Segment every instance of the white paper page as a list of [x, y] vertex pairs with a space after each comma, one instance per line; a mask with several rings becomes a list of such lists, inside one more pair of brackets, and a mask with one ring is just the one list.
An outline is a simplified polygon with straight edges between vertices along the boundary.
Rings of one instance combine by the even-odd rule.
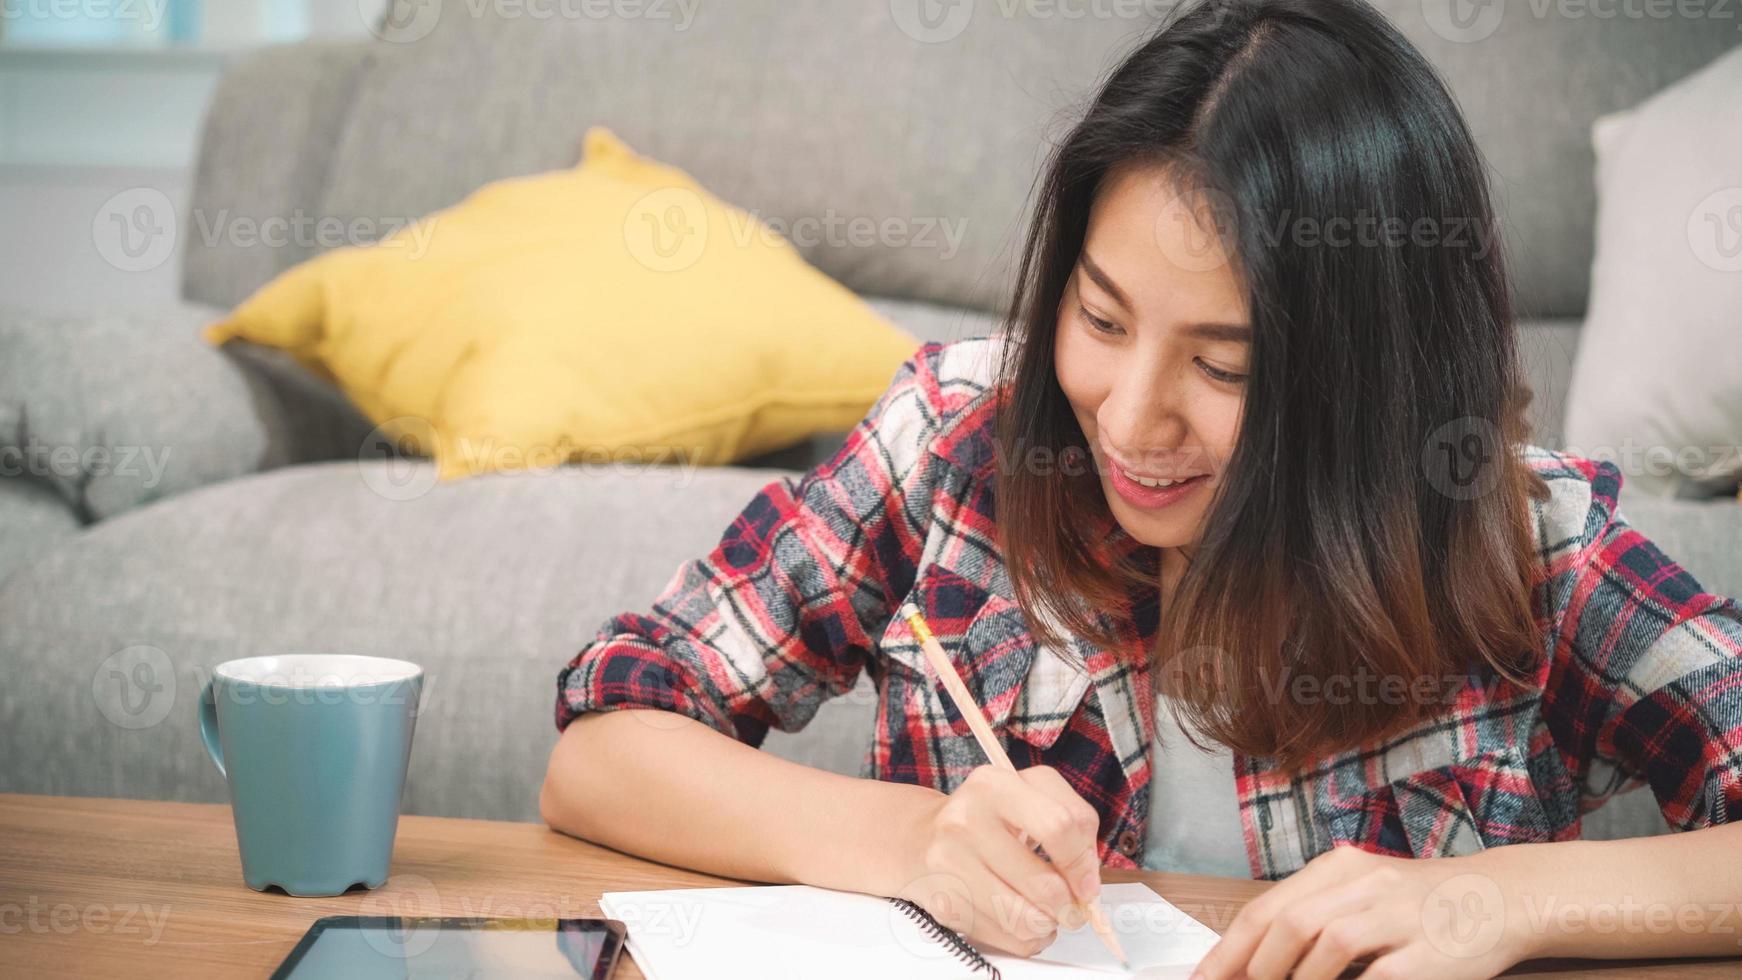
[[[965, 978], [977, 976], [884, 898], [801, 886], [754, 886], [750, 887], [607, 893], [601, 903], [606, 915], [627, 923], [631, 950], [649, 980], [760, 980], [834, 978]], [[1006, 980], [1067, 980], [1071, 978], [1138, 977], [1148, 980], [1183, 979], [1217, 940], [1216, 934], [1140, 883], [1104, 885], [1102, 905], [1131, 962], [1131, 972], [1122, 970], [1088, 927], [1062, 932], [1052, 945], [1032, 959], [987, 954]]]
[[991, 953], [986, 958], [997, 966], [1005, 980], [1062, 980], [1095, 977], [1135, 977], [1144, 980], [1185, 980], [1218, 940], [1218, 934], [1140, 883], [1103, 884], [1100, 898], [1110, 924], [1128, 958], [1131, 971], [1123, 970], [1090, 927], [1061, 931], [1057, 939], [1041, 953], [1027, 959]]

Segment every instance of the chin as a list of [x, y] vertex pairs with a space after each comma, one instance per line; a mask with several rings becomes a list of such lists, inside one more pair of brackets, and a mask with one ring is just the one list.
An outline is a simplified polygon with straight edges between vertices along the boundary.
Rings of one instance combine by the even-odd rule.
[[1192, 545], [1197, 539], [1202, 516], [1202, 508], [1194, 507], [1174, 513], [1154, 513], [1132, 506], [1108, 486], [1107, 490], [1110, 512], [1121, 528], [1135, 540], [1145, 545], [1160, 548], [1175, 548]]

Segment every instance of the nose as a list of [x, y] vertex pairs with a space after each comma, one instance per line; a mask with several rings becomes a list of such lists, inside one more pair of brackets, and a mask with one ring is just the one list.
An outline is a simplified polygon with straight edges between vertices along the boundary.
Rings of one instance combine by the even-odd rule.
[[1097, 413], [1097, 425], [1105, 445], [1135, 468], [1150, 469], [1163, 467], [1167, 461], [1175, 459], [1187, 436], [1188, 430], [1180, 398], [1180, 385], [1162, 375], [1157, 358], [1133, 357], [1124, 362]]

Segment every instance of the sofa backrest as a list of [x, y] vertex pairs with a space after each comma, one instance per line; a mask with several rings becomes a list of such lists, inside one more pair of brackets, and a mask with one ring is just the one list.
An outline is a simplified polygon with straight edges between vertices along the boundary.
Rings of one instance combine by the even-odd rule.
[[[319, 186], [277, 190], [279, 203], [359, 229], [382, 228], [445, 206], [492, 179], [573, 165], [586, 127], [607, 125], [640, 152], [683, 167], [719, 195], [787, 231], [813, 265], [859, 292], [997, 310], [1006, 302], [1036, 177], [1050, 142], [1063, 134], [1106, 71], [1161, 21], [1169, 0], [539, 0], [399, 0], [400, 8], [362, 58], [300, 68], [302, 89], [325, 99], [318, 126], [296, 117], [296, 177]], [[1595, 205], [1588, 128], [1597, 115], [1631, 106], [1736, 44], [1738, 20], [1723, 5], [1634, 3], [1584, 0], [1378, 0], [1378, 5], [1448, 78], [1492, 167], [1522, 317], [1579, 316], [1585, 306]], [[247, 261], [189, 257], [189, 297], [229, 303], [307, 253], [290, 247]], [[281, 93], [232, 91], [273, 83], [245, 62], [222, 87], [207, 135], [206, 156], [262, 134], [262, 113], [234, 105], [238, 99], [282, 105]], [[194, 207], [214, 208], [244, 194], [215, 168], [202, 166]], [[225, 159], [257, 159], [280, 181], [286, 167], [252, 146]]]

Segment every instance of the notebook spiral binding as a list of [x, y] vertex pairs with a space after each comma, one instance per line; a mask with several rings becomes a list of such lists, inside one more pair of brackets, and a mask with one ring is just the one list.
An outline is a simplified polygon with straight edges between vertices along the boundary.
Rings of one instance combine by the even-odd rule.
[[888, 900], [919, 925], [924, 934], [944, 946], [951, 955], [978, 972], [984, 972], [992, 980], [1002, 980], [1000, 971], [956, 932], [943, 925], [922, 907], [906, 899], [892, 897]]

